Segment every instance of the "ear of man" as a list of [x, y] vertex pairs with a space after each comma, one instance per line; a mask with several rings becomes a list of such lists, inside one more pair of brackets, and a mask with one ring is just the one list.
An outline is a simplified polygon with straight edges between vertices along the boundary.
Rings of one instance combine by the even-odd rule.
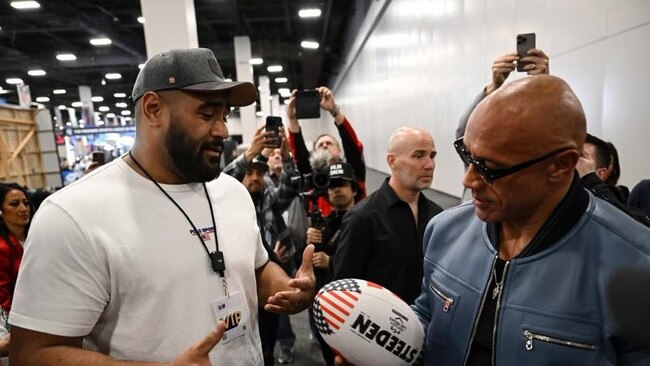
[[387, 162], [388, 166], [392, 169], [395, 169], [395, 165], [394, 164], [395, 160], [395, 156], [394, 155], [389, 153], [388, 155], [387, 153]]
[[610, 176], [611, 172], [611, 170], [607, 168], [598, 168], [596, 169], [596, 173], [602, 182], [606, 181], [609, 176]]
[[573, 177], [576, 166], [580, 158], [580, 155], [577, 150], [570, 149], [559, 153], [554, 157], [551, 165], [549, 165], [548, 177], [549, 181], [555, 183], [563, 181], [567, 179], [567, 177]]
[[144, 120], [146, 124], [153, 128], [159, 128], [162, 124], [161, 115], [162, 117], [162, 108], [164, 101], [160, 93], [153, 92], [147, 92], [142, 96], [141, 105], [141, 112], [144, 117]]

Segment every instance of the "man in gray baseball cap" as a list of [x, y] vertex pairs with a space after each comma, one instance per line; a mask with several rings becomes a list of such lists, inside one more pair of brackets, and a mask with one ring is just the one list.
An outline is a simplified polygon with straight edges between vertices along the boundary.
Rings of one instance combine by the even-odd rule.
[[134, 103], [147, 92], [174, 89], [184, 90], [202, 93], [218, 92], [226, 92], [229, 105], [233, 107], [238, 107], [252, 104], [256, 98], [256, 88], [251, 82], [229, 82], [225, 81], [221, 68], [211, 50], [204, 48], [195, 49], [173, 49], [154, 55], [147, 61], [137, 77], [132, 94], [132, 99]]
[[130, 152], [95, 170], [42, 205], [30, 228], [29, 248], [23, 258], [26, 269], [18, 280], [11, 315], [11, 363], [17, 365], [46, 365], [77, 366], [107, 364], [139, 365], [143, 362], [171, 365], [209, 364], [218, 365], [263, 365], [257, 309], [292, 314], [308, 308], [314, 295], [313, 246], [308, 246], [303, 255], [303, 263], [292, 280], [277, 263], [270, 262], [257, 225], [256, 212], [246, 188], [234, 178], [219, 172], [223, 142], [229, 135], [226, 120], [231, 107], [252, 104], [256, 97], [256, 89], [252, 83], [226, 82], [213, 53], [206, 49], [179, 49], [164, 52], [152, 57], [141, 70], [132, 93], [137, 132]]

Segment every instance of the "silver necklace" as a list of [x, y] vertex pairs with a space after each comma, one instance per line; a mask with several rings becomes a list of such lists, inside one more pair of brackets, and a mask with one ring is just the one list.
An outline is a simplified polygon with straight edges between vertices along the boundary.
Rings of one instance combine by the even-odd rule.
[[495, 284], [495, 288], [493, 289], [492, 298], [493, 300], [497, 298], [501, 290], [501, 289], [503, 282], [503, 276], [499, 282], [498, 279], [496, 272], [496, 261], [492, 269], [492, 273], [494, 277]]

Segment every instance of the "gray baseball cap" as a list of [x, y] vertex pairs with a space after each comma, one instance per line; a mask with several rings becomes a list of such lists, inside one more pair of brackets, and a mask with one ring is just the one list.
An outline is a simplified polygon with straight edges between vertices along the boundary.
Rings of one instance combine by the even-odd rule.
[[268, 159], [264, 156], [261, 154], [259, 154], [253, 158], [249, 167], [249, 169], [258, 169], [264, 172], [268, 171], [269, 168], [268, 163]]
[[159, 53], [149, 58], [139, 73], [135, 82], [131, 97], [134, 103], [147, 92], [152, 91], [179, 89], [199, 92], [228, 91], [227, 100], [231, 106], [236, 107], [250, 105], [256, 100], [256, 88], [251, 82], [225, 82], [223, 73], [212, 51], [205, 48], [194, 48], [192, 49], [173, 49]]

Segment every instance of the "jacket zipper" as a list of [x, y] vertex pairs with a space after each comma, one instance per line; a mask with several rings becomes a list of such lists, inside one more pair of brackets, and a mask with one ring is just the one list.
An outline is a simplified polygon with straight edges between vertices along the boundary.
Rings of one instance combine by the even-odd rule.
[[[484, 307], [487, 295], [488, 290], [492, 281], [492, 276], [490, 271], [490, 275], [487, 282], [483, 295], [479, 309], [476, 315], [474, 323], [472, 328], [472, 332], [466, 349], [465, 356], [463, 363], [465, 366], [467, 363], [473, 341], [475, 337], [477, 329], [479, 319]], [[493, 259], [492, 268], [496, 265], [496, 261], [498, 257], [498, 253]]]
[[581, 349], [595, 351], [595, 345], [572, 341], [561, 339], [540, 334], [525, 330], [523, 334], [524, 339], [526, 340], [525, 347], [527, 351], [533, 351], [533, 340], [536, 339], [540, 341]]
[[503, 295], [505, 287], [505, 283], [507, 275], [507, 270], [511, 261], [507, 261], [504, 266], [502, 277], [500, 284], [500, 287], [497, 298], [497, 302], [495, 310], [495, 316], [493, 330], [492, 358], [492, 365], [495, 366], [496, 364], [496, 356], [497, 334], [500, 307], [501, 303], [501, 299]]
[[454, 299], [448, 296], [438, 289], [431, 283], [429, 286], [432, 291], [442, 300], [444, 301], [443, 310], [444, 312], [448, 312], [450, 308], [453, 304], [454, 303]]

